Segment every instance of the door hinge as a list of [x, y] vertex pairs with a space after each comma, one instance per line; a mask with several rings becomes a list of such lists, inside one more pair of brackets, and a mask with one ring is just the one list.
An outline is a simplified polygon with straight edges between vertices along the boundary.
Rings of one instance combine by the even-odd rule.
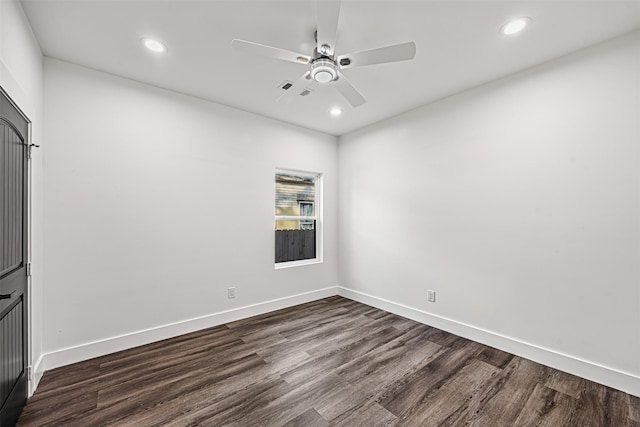
[[32, 150], [35, 146], [35, 148], [39, 148], [41, 146], [39, 145], [34, 144], [31, 144], [27, 145], [26, 155], [28, 160], [32, 159]]
[[32, 366], [28, 366], [26, 370], [27, 378], [29, 381], [33, 380], [33, 371]]
[[27, 277], [31, 277], [32, 273], [31, 270], [31, 266], [32, 264], [30, 262], [26, 264], [26, 273]]

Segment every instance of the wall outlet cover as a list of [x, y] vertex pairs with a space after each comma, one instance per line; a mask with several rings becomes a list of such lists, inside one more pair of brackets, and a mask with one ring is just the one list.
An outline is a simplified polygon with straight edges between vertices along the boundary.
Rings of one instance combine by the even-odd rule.
[[427, 293], [427, 298], [429, 302], [435, 302], [436, 300], [436, 295], [435, 291], [429, 290]]

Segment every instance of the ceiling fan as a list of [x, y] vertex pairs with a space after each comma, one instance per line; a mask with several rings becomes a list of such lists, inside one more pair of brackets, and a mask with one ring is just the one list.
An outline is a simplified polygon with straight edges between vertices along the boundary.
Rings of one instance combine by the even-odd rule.
[[316, 0], [317, 20], [317, 29], [315, 33], [316, 45], [311, 55], [294, 52], [289, 50], [237, 39], [232, 40], [232, 46], [236, 49], [249, 53], [306, 65], [309, 69], [298, 79], [278, 98], [277, 102], [288, 101], [306, 87], [317, 84], [332, 84], [348, 102], [354, 107], [362, 106], [366, 101], [363, 97], [346, 78], [341, 70], [348, 68], [400, 61], [410, 60], [414, 58], [416, 50], [415, 42], [410, 42], [372, 49], [360, 51], [342, 55], [337, 55], [335, 50], [337, 30], [340, 10], [340, 0]]

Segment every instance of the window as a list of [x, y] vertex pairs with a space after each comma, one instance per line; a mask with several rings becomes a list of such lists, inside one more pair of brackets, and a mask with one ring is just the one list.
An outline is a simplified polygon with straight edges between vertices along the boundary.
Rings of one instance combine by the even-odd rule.
[[320, 219], [320, 175], [306, 172], [277, 170], [275, 174], [275, 259], [276, 267], [305, 264], [320, 261], [321, 224]]
[[[314, 216], [314, 201], [299, 201], [299, 212], [300, 216], [305, 216], [310, 217]], [[309, 220], [300, 220], [300, 229], [313, 229], [313, 221]]]

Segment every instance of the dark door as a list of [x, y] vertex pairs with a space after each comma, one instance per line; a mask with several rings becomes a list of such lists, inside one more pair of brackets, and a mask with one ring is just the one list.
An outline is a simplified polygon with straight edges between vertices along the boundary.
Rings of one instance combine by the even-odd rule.
[[27, 142], [28, 122], [6, 96], [0, 87], [0, 404], [0, 427], [7, 427], [15, 424], [26, 401], [28, 392], [26, 371], [27, 363], [27, 237], [26, 217], [27, 213]]

